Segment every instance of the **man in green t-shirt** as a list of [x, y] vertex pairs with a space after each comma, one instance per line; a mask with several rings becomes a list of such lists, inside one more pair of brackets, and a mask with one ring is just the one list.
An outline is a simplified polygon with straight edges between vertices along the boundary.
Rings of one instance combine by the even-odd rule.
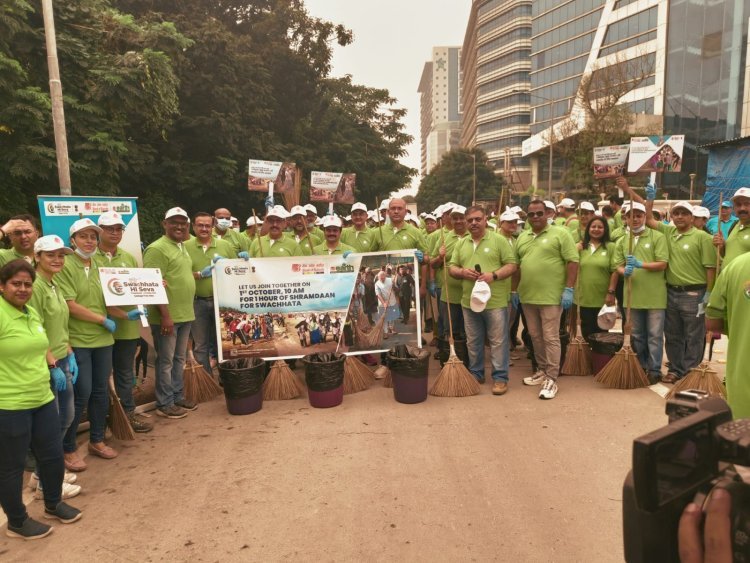
[[737, 221], [731, 228], [725, 239], [723, 233], [723, 227], [713, 236], [713, 243], [720, 251], [723, 257], [723, 266], [727, 266], [734, 259], [750, 250], [750, 188], [742, 187], [737, 190], [731, 200], [734, 208], [734, 212], [737, 217]]
[[248, 250], [253, 241], [256, 237], [256, 233], [259, 233], [263, 223], [260, 219], [253, 215], [251, 215], [246, 222], [246, 230], [239, 234], [244, 240], [244, 245]]
[[192, 268], [192, 262], [184, 243], [189, 233], [189, 216], [183, 208], [176, 207], [168, 210], [162, 223], [165, 234], [147, 247], [144, 253], [144, 267], [160, 269], [165, 283], [169, 304], [149, 307], [152, 334], [157, 355], [155, 392], [157, 407], [157, 415], [172, 419], [182, 418], [198, 406], [184, 397], [183, 374], [190, 331], [194, 316], [195, 281]]
[[453, 277], [442, 267], [444, 258], [448, 264], [452, 258], [454, 249], [460, 240], [469, 236], [465, 215], [466, 207], [452, 204], [446, 204], [451, 226], [444, 234], [438, 233], [430, 252], [432, 266], [435, 270], [436, 282], [440, 281], [440, 291], [438, 299], [439, 313], [439, 320], [438, 327], [444, 330], [438, 334], [446, 340], [449, 335], [449, 329], [448, 310], [450, 309], [451, 320], [454, 335], [464, 339], [465, 333], [463, 310], [461, 304], [463, 296], [463, 279]]
[[316, 255], [347, 255], [352, 252], [354, 252], [354, 248], [341, 242], [342, 222], [340, 218], [335, 215], [328, 215], [323, 218], [321, 225], [324, 233], [325, 241], [316, 246], [313, 253]]
[[238, 254], [228, 240], [214, 237], [211, 231], [213, 220], [209, 213], [199, 212], [193, 216], [192, 227], [195, 236], [184, 244], [191, 261], [191, 267], [195, 281], [196, 291], [193, 306], [195, 318], [191, 326], [195, 358], [203, 367], [207, 374], [212, 374], [212, 360], [218, 357], [218, 348], [216, 330], [212, 273], [215, 262], [221, 258], [231, 259], [239, 257], [245, 259], [249, 258], [248, 252], [242, 251]]
[[358, 202], [352, 205], [351, 212], [352, 225], [343, 229], [340, 239], [342, 243], [352, 247], [357, 252], [374, 252], [378, 250], [379, 246], [379, 240], [376, 235], [376, 232], [367, 227], [368, 211], [364, 203]]
[[750, 340], [750, 253], [746, 253], [733, 260], [731, 264], [721, 271], [709, 301], [706, 313], [708, 330], [715, 332], [726, 332], [729, 342], [727, 354], [726, 375], [727, 399], [735, 419], [750, 418], [750, 379], [747, 374], [747, 367], [750, 360], [750, 348], [747, 344]]
[[[665, 237], [657, 231], [645, 227], [646, 209], [642, 203], [634, 202], [631, 210], [628, 202], [622, 208], [624, 220], [633, 231], [633, 253], [629, 252], [630, 236], [624, 236], [617, 241], [614, 261], [617, 266], [619, 275], [632, 279], [630, 297], [630, 320], [632, 327], [632, 340], [633, 348], [651, 384], [657, 383], [662, 378], [661, 369], [664, 346], [664, 328], [667, 297], [665, 274], [669, 258], [667, 243]], [[608, 294], [614, 296], [617, 277], [610, 279]]]
[[229, 210], [225, 208], [219, 208], [214, 211], [215, 226], [213, 235], [218, 238], [223, 239], [230, 243], [236, 254], [248, 250], [245, 237], [242, 237], [240, 233], [233, 228], [232, 220], [232, 216]]
[[[429, 294], [436, 299], [436, 303], [438, 307], [438, 335], [443, 338], [447, 338], [448, 329], [447, 322], [447, 311], [440, 313], [440, 304], [442, 300], [442, 290], [447, 272], [443, 274], [444, 257], [447, 262], [451, 258], [450, 254], [445, 253], [441, 255], [440, 250], [444, 240], [454, 231], [451, 219], [451, 212], [455, 205], [450, 201], [437, 207], [434, 214], [439, 218], [440, 224], [436, 230], [425, 237], [429, 254], [427, 275], [429, 279], [426, 284]], [[459, 332], [463, 335], [463, 323]]]
[[268, 227], [268, 233], [254, 240], [250, 249], [250, 255], [255, 258], [282, 257], [302, 256], [303, 252], [297, 243], [294, 238], [285, 236], [284, 231], [289, 214], [283, 206], [277, 205], [269, 209], [266, 216], [265, 223]]
[[557, 379], [559, 374], [561, 353], [560, 334], [560, 322], [563, 311], [568, 309], [573, 305], [574, 287], [578, 270], [579, 253], [568, 230], [549, 225], [546, 218], [545, 203], [540, 200], [532, 200], [527, 209], [527, 218], [530, 228], [519, 235], [516, 246], [516, 256], [519, 267], [518, 273], [513, 278], [513, 304], [522, 303], [529, 334], [531, 338], [538, 370], [533, 376], [523, 378], [524, 385], [542, 385], [538, 398], [553, 399], [558, 392]]
[[299, 246], [303, 255], [308, 256], [313, 255], [315, 247], [324, 242], [322, 237], [310, 231], [307, 226], [307, 220], [306, 209], [299, 205], [292, 207], [289, 213], [288, 223], [293, 230], [287, 236], [294, 240]]
[[[508, 329], [508, 295], [507, 286], [501, 282], [516, 273], [516, 259], [511, 247], [504, 238], [487, 229], [487, 217], [483, 207], [474, 205], [466, 210], [465, 217], [470, 236], [462, 238], [456, 243], [450, 261], [450, 276], [462, 280], [462, 295], [461, 299], [471, 372], [482, 383], [485, 378], [485, 366], [484, 357], [485, 341], [489, 340], [491, 358], [493, 386], [492, 391], [493, 395], [504, 395], [508, 388], [509, 352]], [[452, 216], [455, 222], [455, 207]]]
[[11, 245], [11, 249], [0, 249], [0, 267], [15, 259], [24, 259], [33, 266], [35, 265], [34, 254], [34, 244], [39, 236], [39, 231], [36, 225], [36, 221], [33, 216], [26, 214], [13, 216], [7, 223], [0, 228], [0, 240], [8, 240]]
[[307, 222], [308, 232], [316, 237], [321, 240], [324, 238], [322, 229], [318, 225], [318, 211], [314, 204], [309, 203], [304, 206], [304, 209], [306, 214]]
[[[109, 316], [115, 319], [116, 327], [112, 352], [113, 377], [117, 394], [135, 432], [145, 433], [153, 430], [153, 425], [135, 413], [135, 403], [133, 395], [135, 356], [140, 337], [140, 326], [138, 310], [134, 305], [126, 307], [108, 307]], [[119, 213], [112, 211], [100, 214], [97, 223], [102, 230], [100, 235], [98, 248], [94, 258], [97, 267], [111, 267], [134, 268], [139, 267], [135, 259], [131, 254], [119, 247], [126, 227], [124, 220]]]

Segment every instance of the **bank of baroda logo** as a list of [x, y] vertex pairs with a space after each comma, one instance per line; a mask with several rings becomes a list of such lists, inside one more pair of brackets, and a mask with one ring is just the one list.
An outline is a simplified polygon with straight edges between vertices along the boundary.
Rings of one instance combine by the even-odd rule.
[[122, 296], [126, 294], [125, 289], [123, 283], [119, 279], [113, 278], [107, 284], [107, 288], [109, 292], [117, 296]]

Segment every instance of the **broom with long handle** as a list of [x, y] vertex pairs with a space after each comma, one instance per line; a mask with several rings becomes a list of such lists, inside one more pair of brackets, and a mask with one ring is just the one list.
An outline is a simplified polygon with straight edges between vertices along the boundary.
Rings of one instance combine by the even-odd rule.
[[188, 356], [184, 372], [184, 395], [191, 401], [198, 403], [207, 402], [222, 393], [222, 389], [216, 382], [210, 373], [196, 360], [192, 349], [188, 346], [187, 352]]
[[116, 392], [112, 377], [108, 382], [110, 394], [109, 423], [113, 436], [119, 440], [128, 441], [135, 440], [136, 437], [128, 417]]
[[[726, 389], [719, 378], [717, 370], [710, 363], [710, 353], [713, 342], [711, 331], [706, 330], [705, 345], [703, 360], [698, 366], [692, 369], [674, 385], [666, 397], [667, 399], [671, 398], [680, 391], [688, 389], [695, 389], [707, 392], [711, 396], [718, 396], [726, 398]], [[721, 264], [721, 256], [718, 247], [716, 249], [716, 272], [714, 280], [718, 277]], [[720, 198], [719, 211], [723, 203], [723, 194], [720, 194]], [[719, 220], [719, 232], [720, 232], [721, 225]]]
[[[566, 352], [565, 362], [561, 370], [564, 375], [575, 376], [587, 376], [593, 374], [593, 369], [591, 355], [591, 351], [587, 342], [581, 335], [581, 329], [580, 308], [577, 304], [571, 316], [569, 329], [570, 339]], [[576, 281], [576, 294], [580, 302], [580, 275]]]
[[[599, 373], [595, 376], [595, 380], [611, 388], [622, 389], [634, 389], [648, 386], [649, 382], [637, 356], [631, 346], [631, 334], [632, 330], [631, 317], [632, 276], [628, 276], [625, 285], [625, 296], [627, 303], [625, 324], [623, 328], [624, 338], [623, 346]], [[632, 255], [634, 243], [634, 234], [632, 224], [632, 218], [634, 214], [632, 195], [630, 202], [631, 221], [628, 245], [628, 255]]]
[[[430, 390], [430, 395], [445, 397], [465, 397], [479, 394], [481, 387], [476, 379], [457, 356], [455, 349], [449, 291], [447, 279], [447, 263], [444, 255], [443, 260], [443, 270], [444, 290], [446, 294], [448, 316], [450, 356], [440, 372], [437, 379]], [[444, 236], [441, 231], [441, 242], [444, 246]]]
[[379, 201], [377, 197], [376, 198], [376, 213], [378, 225], [378, 229], [380, 234], [381, 242], [381, 250], [385, 250], [385, 245], [383, 236], [382, 231], [382, 227], [379, 206]]

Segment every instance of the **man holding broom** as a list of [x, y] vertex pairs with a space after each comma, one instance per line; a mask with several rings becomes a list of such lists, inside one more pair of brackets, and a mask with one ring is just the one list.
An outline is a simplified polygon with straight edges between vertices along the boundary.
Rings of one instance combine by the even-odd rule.
[[439, 298], [439, 312], [440, 324], [445, 332], [439, 335], [447, 341], [449, 326], [448, 319], [448, 308], [450, 308], [454, 336], [463, 338], [465, 334], [462, 303], [463, 295], [463, 279], [448, 275], [447, 280], [448, 291], [444, 290], [442, 286], [443, 279], [443, 261], [452, 259], [454, 250], [460, 240], [469, 236], [465, 214], [467, 209], [462, 206], [450, 204], [448, 211], [451, 218], [450, 223], [453, 228], [437, 239], [437, 243], [431, 254], [435, 254], [435, 258], [430, 261], [434, 268], [435, 261], [439, 261], [440, 267], [435, 270], [436, 282], [441, 282], [441, 290]]
[[[474, 205], [466, 210], [465, 218], [470, 235], [457, 241], [449, 264], [451, 277], [462, 280], [462, 295], [461, 300], [470, 364], [470, 371], [481, 384], [485, 381], [484, 360], [485, 340], [489, 339], [491, 359], [493, 386], [492, 391], [493, 395], [504, 395], [508, 389], [509, 352], [508, 329], [508, 306], [509, 295], [506, 283], [501, 282], [516, 273], [516, 259], [512, 249], [506, 240], [487, 228], [487, 217], [483, 207]], [[474, 297], [474, 287], [477, 282], [484, 282], [490, 287], [490, 295], [476, 301]], [[454, 226], [456, 216], [454, 207]]]
[[338, 216], [334, 215], [328, 215], [323, 218], [322, 227], [326, 240], [314, 248], [314, 255], [347, 255], [352, 252], [354, 252], [354, 248], [341, 242], [342, 222]]
[[310, 256], [314, 254], [314, 248], [323, 242], [322, 237], [312, 233], [307, 225], [307, 210], [303, 207], [298, 205], [291, 208], [289, 222], [293, 230], [289, 235], [299, 246], [303, 256]]
[[560, 340], [560, 323], [562, 312], [573, 305], [574, 287], [578, 270], [579, 254], [569, 230], [549, 225], [544, 201], [534, 200], [528, 205], [527, 218], [530, 228], [519, 235], [516, 246], [516, 256], [519, 268], [513, 280], [511, 297], [515, 307], [522, 303], [539, 370], [532, 376], [523, 379], [525, 385], [542, 385], [539, 399], [552, 400], [558, 392], [557, 380], [560, 368], [561, 347]]
[[270, 257], [286, 257], [299, 256], [303, 255], [302, 251], [294, 238], [284, 236], [284, 231], [289, 214], [283, 206], [277, 205], [270, 208], [267, 213], [265, 223], [269, 229], [267, 234], [256, 238], [252, 243], [250, 249], [250, 255], [255, 258]]
[[379, 244], [379, 239], [374, 231], [367, 227], [368, 212], [366, 204], [359, 202], [352, 205], [351, 214], [352, 226], [343, 229], [340, 240], [344, 244], [352, 247], [357, 252], [374, 252], [378, 250]]

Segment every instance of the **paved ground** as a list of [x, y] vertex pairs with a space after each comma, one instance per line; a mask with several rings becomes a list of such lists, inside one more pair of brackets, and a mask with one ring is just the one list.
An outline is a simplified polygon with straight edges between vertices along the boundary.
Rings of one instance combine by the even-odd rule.
[[[50, 538], [30, 543], [0, 537], [0, 558], [9, 561], [388, 561], [622, 561], [621, 486], [630, 462], [630, 440], [665, 423], [664, 400], [651, 390], [620, 391], [604, 389], [590, 378], [561, 378], [559, 395], [554, 401], [539, 401], [536, 388], [523, 387], [520, 379], [529, 372], [528, 362], [518, 361], [512, 371], [511, 389], [505, 397], [492, 397], [488, 382], [479, 396], [461, 399], [431, 398], [419, 405], [402, 405], [378, 382], [368, 391], [346, 397], [342, 406], [326, 410], [312, 409], [305, 398], [282, 402], [267, 402], [259, 413], [242, 417], [228, 416], [222, 398], [203, 405], [186, 419], [175, 421], [153, 418], [157, 429], [131, 443], [116, 444], [122, 455], [113, 462], [88, 458], [89, 470], [79, 476], [85, 491], [70, 503], [84, 510], [84, 519], [70, 526], [58, 525]], [[31, 516], [41, 516], [41, 502], [30, 504]], [[440, 366], [432, 364], [433, 380]]]

